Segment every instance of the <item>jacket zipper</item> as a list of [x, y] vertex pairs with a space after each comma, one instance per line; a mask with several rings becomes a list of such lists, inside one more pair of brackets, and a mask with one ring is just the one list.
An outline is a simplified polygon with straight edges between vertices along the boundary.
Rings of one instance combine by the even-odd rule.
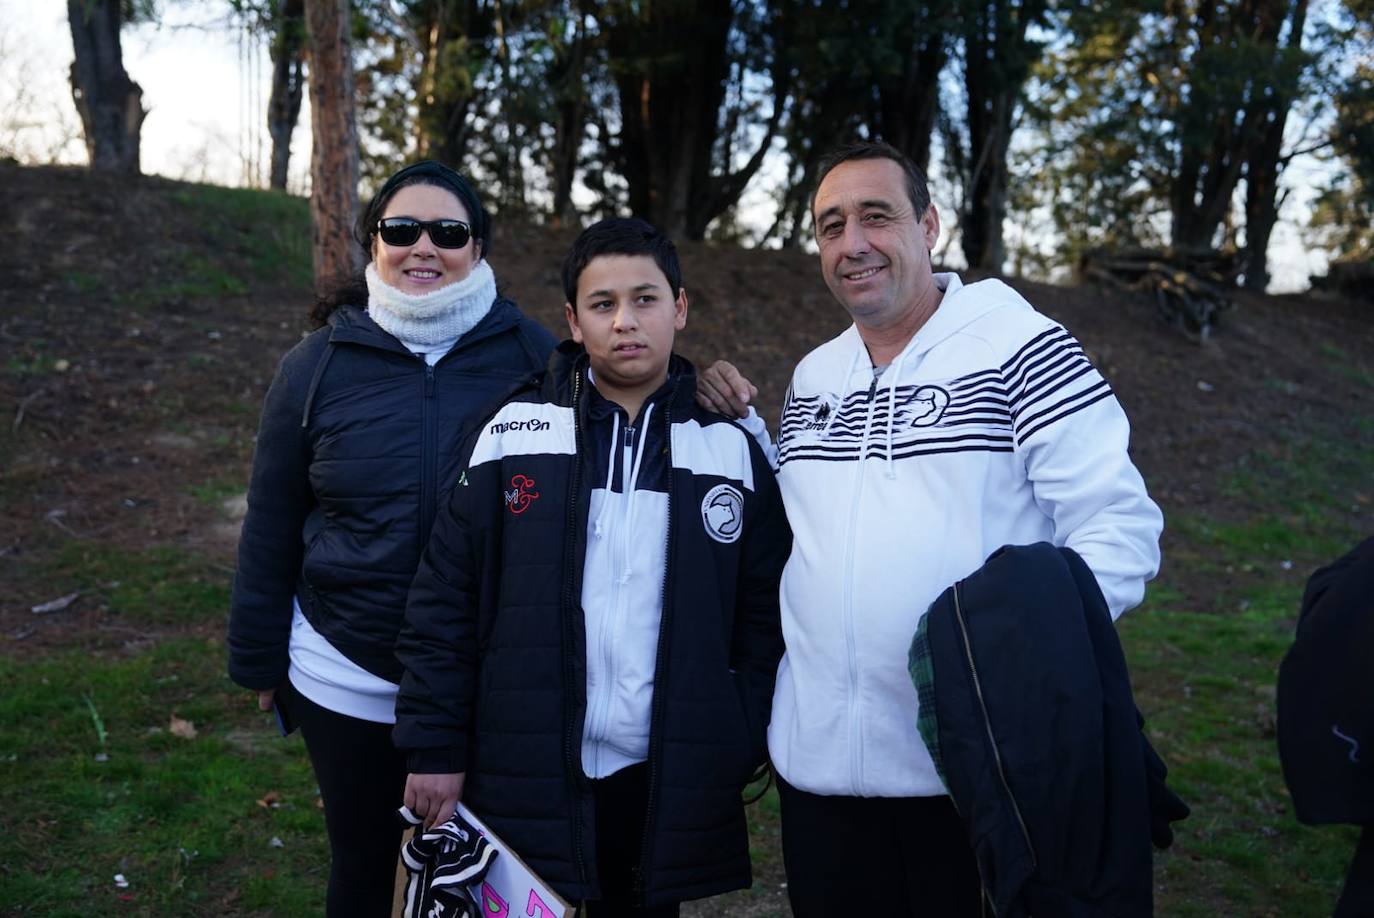
[[421, 523], [418, 535], [422, 554], [437, 514], [437, 435], [435, 417], [437, 413], [435, 394], [435, 367], [426, 363], [424, 375], [422, 421], [422, 459], [420, 501], [420, 517]]
[[845, 548], [843, 617], [849, 680], [848, 705], [851, 789], [856, 796], [862, 796], [863, 753], [862, 746], [862, 722], [858, 712], [858, 677], [857, 640], [855, 634], [853, 602], [854, 553], [859, 503], [863, 488], [869, 436], [871, 431], [877, 384], [875, 376], [868, 392], [864, 427], [855, 474], [855, 481], [850, 502], [850, 514]]
[[[437, 479], [438, 475], [436, 404], [437, 369], [456, 354], [510, 329], [498, 327], [470, 340], [462, 338], [431, 366], [425, 358], [406, 351], [424, 363], [422, 426], [422, 467], [421, 472], [419, 548], [423, 554], [438, 511]], [[528, 382], [522, 379], [521, 383], [511, 391], [517, 391]]]
[[[576, 721], [578, 672], [572, 653], [564, 652], [565, 704], [563, 750], [568, 781], [573, 785], [572, 804], [572, 835], [574, 862], [579, 879], [583, 885], [587, 885], [587, 869], [583, 841], [582, 801], [584, 780], [576, 752], [581, 746], [575, 742], [574, 731], [580, 735], [582, 725]], [[582, 438], [580, 408], [580, 373], [574, 373], [572, 388], [572, 403], [574, 419], [574, 454], [565, 527], [567, 535], [564, 562], [564, 583], [562, 599], [562, 615], [565, 647], [571, 648], [577, 644], [574, 628], [576, 624], [574, 588], [577, 557], [577, 507], [583, 472], [581, 445]], [[588, 713], [584, 704], [583, 717]], [[585, 675], [582, 680], [585, 692]]]
[[[594, 706], [589, 696], [588, 703], [588, 716], [591, 722], [588, 734], [595, 743], [597, 758], [594, 764], [599, 771], [601, 749], [607, 736], [610, 710], [614, 703], [616, 678], [610, 644], [620, 631], [625, 618], [625, 591], [621, 579], [630, 564], [630, 540], [632, 536], [628, 528], [628, 519], [622, 518], [617, 532], [620, 536], [618, 552], [615, 545], [609, 547], [612, 572], [610, 598], [607, 607], [610, 611], [599, 630], [597, 652], [605, 675]], [[621, 428], [621, 445], [612, 443], [612, 452], [619, 471], [626, 504], [623, 513], [628, 515], [628, 504], [633, 501], [631, 474], [634, 464], [636, 428], [628, 425]], [[607, 484], [607, 500], [611, 499], [612, 486], [617, 467], [613, 464], [608, 474], [612, 477]], [[639, 431], [638, 436], [644, 436], [647, 432]]]
[[[661, 586], [661, 611], [659, 636], [655, 663], [648, 757], [647, 805], [641, 848], [641, 859], [633, 885], [636, 899], [643, 904], [647, 898], [647, 876], [651, 860], [651, 841], [655, 824], [664, 714], [666, 699], [666, 660], [671, 621], [671, 596], [667, 588], [673, 577], [673, 550], [675, 543], [673, 520], [673, 496], [676, 486], [671, 454], [672, 406], [678, 383], [674, 382], [664, 400], [664, 446], [668, 481], [665, 517], [666, 521], [664, 577]], [[641, 431], [641, 436], [647, 435], [647, 431]]]
[[955, 614], [959, 625], [966, 658], [968, 663], [984, 726], [996, 766], [996, 770], [1003, 789], [1010, 803], [1031, 857], [1033, 868], [1037, 860], [1027, 827], [1018, 804], [1010, 788], [1005, 772], [1005, 768], [996, 742], [971, 647], [971, 643], [961, 605], [960, 592], [961, 582], [955, 582], [954, 589]]

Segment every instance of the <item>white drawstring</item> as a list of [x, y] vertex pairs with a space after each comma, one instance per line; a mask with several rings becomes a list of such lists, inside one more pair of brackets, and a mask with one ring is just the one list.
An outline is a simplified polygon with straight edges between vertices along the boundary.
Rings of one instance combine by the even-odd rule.
[[897, 478], [893, 457], [895, 429], [896, 425], [895, 408], [896, 393], [902, 366], [906, 358], [911, 352], [911, 344], [915, 343], [914, 338], [890, 367], [889, 396], [887, 431], [887, 445], [886, 476], [890, 481]]
[[642, 466], [644, 450], [648, 439], [647, 432], [654, 405], [651, 403], [645, 406], [643, 417], [639, 426], [639, 441], [633, 457], [630, 477], [628, 483], [628, 508], [624, 536], [624, 550], [622, 556], [623, 567], [619, 581], [622, 585], [629, 582], [631, 569], [629, 562], [636, 506], [637, 482]]
[[619, 411], [613, 411], [613, 428], [607, 464], [609, 478], [606, 489], [607, 493], [605, 497], [601, 511], [594, 522], [593, 529], [593, 535], [597, 538], [602, 537], [604, 530], [604, 522], [612, 502], [611, 496], [614, 473], [616, 466], [616, 451], [619, 432]]
[[[861, 343], [855, 350], [847, 371], [844, 377], [840, 391], [837, 397], [837, 403], [829, 414], [821, 432], [821, 436], [828, 436], [831, 426], [840, 414], [856, 368], [861, 354], [867, 354], [866, 347]], [[864, 444], [861, 444], [860, 458], [862, 458], [862, 451]]]

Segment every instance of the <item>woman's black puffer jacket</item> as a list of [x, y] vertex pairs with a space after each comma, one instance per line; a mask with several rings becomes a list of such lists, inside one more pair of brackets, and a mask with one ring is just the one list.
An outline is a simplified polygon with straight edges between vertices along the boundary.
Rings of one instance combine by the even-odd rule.
[[229, 635], [229, 674], [236, 683], [256, 691], [278, 687], [286, 678], [293, 594], [313, 627], [352, 662], [380, 677], [398, 683], [402, 671], [393, 654], [407, 594], [442, 496], [451, 486], [464, 428], [543, 368], [556, 341], [507, 299], [498, 298], [488, 314], [432, 367], [375, 324], [363, 309], [346, 305], [284, 356], [267, 394], [259, 430], [232, 595]]

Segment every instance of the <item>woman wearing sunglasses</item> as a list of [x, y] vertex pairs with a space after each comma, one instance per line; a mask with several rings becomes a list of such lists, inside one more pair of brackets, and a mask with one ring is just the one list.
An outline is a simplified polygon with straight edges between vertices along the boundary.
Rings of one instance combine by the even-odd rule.
[[400, 834], [397, 818], [408, 768], [389, 738], [400, 671], [393, 652], [407, 593], [443, 494], [453, 485], [461, 431], [493, 402], [543, 368], [555, 339], [498, 293], [486, 258], [490, 244], [488, 216], [466, 180], [444, 165], [427, 160], [401, 169], [382, 186], [359, 220], [358, 238], [370, 257], [363, 276], [320, 302], [311, 314], [320, 327], [284, 356], [266, 397], [256, 447], [232, 599], [229, 633], [230, 676], [258, 694], [260, 707], [277, 711], [284, 733], [299, 725], [319, 784], [332, 853], [327, 908], [329, 917], [389, 914]]

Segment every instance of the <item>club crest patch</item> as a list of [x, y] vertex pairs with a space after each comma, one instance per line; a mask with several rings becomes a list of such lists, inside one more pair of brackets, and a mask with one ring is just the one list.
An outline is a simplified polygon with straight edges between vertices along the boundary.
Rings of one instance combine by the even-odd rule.
[[938, 386], [926, 385], [918, 388], [898, 413], [899, 423], [914, 427], [932, 427], [940, 420], [949, 404], [950, 396], [946, 390]]
[[506, 507], [513, 514], [519, 514], [525, 511], [535, 499], [539, 498], [539, 492], [534, 490], [535, 480], [523, 474], [516, 474], [511, 478], [511, 490], [504, 490], [504, 496]]
[[741, 534], [743, 523], [743, 497], [737, 489], [727, 484], [719, 484], [710, 489], [703, 499], [701, 506], [702, 521], [708, 535], [716, 541], [727, 544], [737, 541]]

